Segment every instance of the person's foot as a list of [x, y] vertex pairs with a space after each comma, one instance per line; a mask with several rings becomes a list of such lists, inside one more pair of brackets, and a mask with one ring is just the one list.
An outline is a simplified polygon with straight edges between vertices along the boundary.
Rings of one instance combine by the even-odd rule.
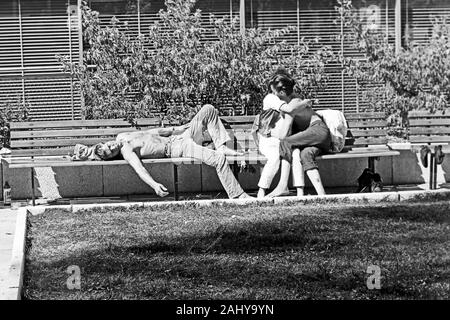
[[246, 199], [255, 198], [251, 196], [244, 192], [245, 193], [243, 193], [237, 198], [240, 199]]
[[260, 188], [258, 191], [257, 196], [257, 198], [264, 198], [265, 196], [265, 190]]
[[289, 189], [285, 188], [275, 188], [272, 192], [267, 195], [268, 198], [270, 198], [282, 196], [288, 196], [289, 194]]
[[227, 156], [241, 156], [245, 153], [239, 152], [237, 151], [229, 148], [224, 145], [220, 145], [216, 150], [216, 151], [221, 153]]
[[301, 197], [304, 196], [304, 189], [302, 188], [297, 188], [297, 197]]

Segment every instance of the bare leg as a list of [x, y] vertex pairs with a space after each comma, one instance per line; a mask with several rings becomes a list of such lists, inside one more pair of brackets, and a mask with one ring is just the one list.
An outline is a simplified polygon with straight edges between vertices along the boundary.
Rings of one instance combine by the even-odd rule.
[[271, 193], [266, 196], [270, 198], [281, 196], [289, 195], [288, 183], [291, 165], [290, 164], [287, 160], [283, 159], [282, 158], [281, 165], [281, 171], [280, 178], [279, 182], [277, 186]]
[[301, 162], [300, 153], [300, 149], [296, 147], [293, 151], [292, 156], [292, 168], [293, 184], [296, 189], [297, 192], [297, 196], [303, 196], [304, 194], [305, 179], [304, 174], [304, 170], [303, 166]]
[[319, 171], [316, 169], [312, 169], [307, 171], [307, 174], [316, 191], [318, 195], [325, 195], [325, 191], [320, 177]]
[[297, 197], [301, 197], [304, 196], [304, 187], [297, 187], [296, 189], [297, 193]]
[[258, 183], [259, 190], [258, 193], [258, 198], [261, 198], [265, 196], [266, 192], [270, 187], [271, 184], [274, 177], [278, 171], [280, 166], [280, 159], [278, 154], [267, 154], [266, 156], [268, 159], [261, 173], [260, 179]]
[[240, 156], [244, 154], [244, 153], [236, 151], [227, 147], [228, 146], [224, 145], [225, 144], [219, 146], [215, 149], [219, 152], [227, 156]]
[[262, 188], [259, 188], [257, 195], [257, 198], [264, 198], [266, 193], [266, 189]]
[[225, 155], [214, 150], [200, 146], [190, 138], [186, 138], [181, 141], [182, 154], [181, 152], [181, 157], [189, 157], [197, 159], [206, 164], [215, 168], [219, 179], [221, 181], [222, 185], [230, 198], [245, 198], [250, 197], [244, 191], [237, 180], [234, 176], [227, 162]]
[[[274, 197], [281, 196], [289, 194], [288, 184], [290, 171], [291, 166], [288, 160], [283, 158], [281, 162], [281, 170], [279, 182], [275, 189], [266, 197]], [[273, 133], [275, 133], [276, 138], [282, 139], [286, 137], [286, 136], [290, 134], [291, 126], [293, 121], [293, 117], [288, 114], [283, 114], [281, 120], [279, 120]]]

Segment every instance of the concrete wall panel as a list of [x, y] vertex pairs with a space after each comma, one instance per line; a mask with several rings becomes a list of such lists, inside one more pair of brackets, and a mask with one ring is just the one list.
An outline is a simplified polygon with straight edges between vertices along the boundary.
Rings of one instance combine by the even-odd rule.
[[[58, 193], [61, 197], [113, 196], [153, 194], [152, 190], [139, 178], [130, 166], [125, 164], [116, 166], [98, 166], [50, 168], [36, 169], [36, 196], [50, 198]], [[409, 150], [400, 150], [400, 156], [392, 157], [383, 157], [376, 161], [376, 170], [382, 177], [385, 184], [396, 184], [400, 185], [417, 184], [422, 188], [428, 188], [429, 166], [425, 169], [421, 163], [417, 152]], [[325, 187], [357, 187], [357, 179], [367, 165], [367, 159], [357, 159], [319, 160], [319, 169]], [[179, 192], [197, 192], [224, 191], [218, 177], [214, 168], [204, 165], [197, 165], [184, 164], [178, 166]], [[12, 199], [31, 199], [31, 178], [30, 169], [10, 169], [6, 166], [3, 166], [4, 179], [1, 184], [6, 180], [12, 186]], [[145, 165], [156, 181], [165, 185], [173, 193], [173, 164], [154, 164], [152, 165]], [[257, 190], [257, 185], [260, 175], [261, 165], [253, 164], [253, 172], [243, 172], [238, 174], [238, 180], [244, 189], [250, 191]], [[447, 155], [437, 173], [438, 185], [445, 186], [450, 182], [450, 155]], [[272, 189], [278, 183], [279, 175], [278, 173], [272, 184]], [[311, 187], [311, 183], [306, 178], [306, 187]]]

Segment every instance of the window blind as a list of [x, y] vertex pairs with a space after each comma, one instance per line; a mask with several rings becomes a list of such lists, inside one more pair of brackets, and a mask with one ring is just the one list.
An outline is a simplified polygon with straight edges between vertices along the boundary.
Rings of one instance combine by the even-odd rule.
[[[2, 13], [0, 17], [0, 104], [19, 104], [28, 106], [31, 120], [54, 120], [79, 119], [81, 114], [81, 99], [79, 91], [75, 90], [70, 76], [62, 72], [57, 55], [66, 56], [71, 62], [79, 63], [80, 41], [78, 14], [76, 7], [77, 1], [59, 0], [42, 1], [20, 0], [2, 0]], [[72, 12], [67, 10], [73, 8]]]

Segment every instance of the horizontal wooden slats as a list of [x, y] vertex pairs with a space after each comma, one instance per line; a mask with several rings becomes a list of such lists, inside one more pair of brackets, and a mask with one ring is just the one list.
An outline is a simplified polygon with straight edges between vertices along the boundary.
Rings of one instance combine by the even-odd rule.
[[248, 138], [252, 137], [251, 131], [247, 130], [245, 131], [237, 130], [233, 130], [234, 138], [235, 136], [237, 140], [241, 140], [250, 139]]
[[410, 140], [411, 143], [438, 143], [442, 142], [443, 143], [450, 142], [450, 136], [410, 136], [409, 140]]
[[[14, 158], [12, 159], [1, 159], [8, 164], [10, 168], [24, 168], [47, 167], [64, 167], [68, 166], [72, 167], [81, 166], [95, 166], [102, 165], [100, 166], [124, 165], [128, 163], [124, 160], [100, 161], [71, 161], [69, 156], [64, 158], [61, 157], [57, 159], [41, 159], [43, 158], [27, 159]], [[183, 164], [194, 163], [197, 161], [192, 158], [162, 158], [158, 159], [142, 159], [143, 164], [158, 163], [168, 163]], [[230, 162], [234, 161], [234, 159], [231, 159]]]
[[233, 130], [237, 131], [238, 130], [250, 131], [252, 129], [253, 123], [241, 123], [237, 124], [233, 123], [232, 126]]
[[450, 135], [450, 124], [449, 122], [449, 127], [437, 127], [439, 126], [431, 127], [411, 127], [410, 130], [410, 135]]
[[57, 137], [61, 138], [68, 137], [91, 137], [110, 136], [114, 136], [118, 134], [123, 132], [127, 132], [136, 130], [138, 129], [126, 127], [124, 128], [102, 129], [87, 129], [79, 130], [79, 132], [75, 132], [72, 130], [43, 130], [35, 131], [37, 130], [29, 131], [11, 131], [11, 139], [14, 140], [19, 139], [42, 138], [53, 138]]
[[408, 118], [425, 118], [446, 117], [450, 117], [450, 108], [449, 110], [437, 111], [433, 113], [429, 112], [431, 111], [424, 110], [410, 111], [408, 114]]
[[373, 129], [365, 130], [355, 129], [351, 129], [351, 135], [354, 137], [360, 137], [379, 136], [385, 136], [386, 134], [386, 130], [380, 129]]
[[255, 117], [256, 116], [222, 116], [221, 119], [231, 124], [231, 123], [235, 124], [240, 123], [251, 123], [254, 121]]
[[[72, 152], [76, 143], [91, 145], [102, 142], [114, 140], [117, 134], [124, 132], [134, 131], [138, 129], [131, 126], [130, 122], [120, 119], [114, 119], [110, 120], [78, 120], [56, 121], [28, 122], [15, 122], [11, 123], [11, 140], [12, 156], [40, 156], [65, 155]], [[136, 124], [143, 130], [158, 127], [161, 122], [159, 118], [136, 119]]]
[[[24, 138], [13, 139], [14, 143], [13, 152], [8, 161], [12, 167], [19, 167], [96, 165], [109, 165], [126, 163], [122, 161], [106, 161], [92, 162], [88, 161], [72, 162], [66, 159], [62, 162], [33, 160], [28, 162], [25, 160], [15, 161], [14, 157], [31, 156], [63, 156], [72, 154], [74, 145], [80, 143], [92, 145], [101, 141], [111, 140], [112, 136], [102, 137], [105, 133], [114, 135], [117, 131], [128, 130], [129, 128], [123, 127], [125, 120], [82, 120], [80, 121], [66, 121], [42, 123], [28, 123], [34, 130], [24, 130], [28, 125], [18, 123], [12, 127], [12, 135]], [[378, 129], [365, 129], [366, 122], [362, 121], [363, 127], [355, 130], [356, 137], [347, 140], [353, 145], [346, 147], [343, 153], [321, 156], [319, 159], [360, 158], [397, 155], [399, 152], [392, 151], [386, 146], [387, 138], [381, 134], [385, 131]], [[249, 128], [242, 128], [246, 121], [252, 121], [254, 117], [234, 117], [230, 124], [233, 130], [231, 135], [236, 138], [237, 150], [258, 154], [257, 147]], [[244, 160], [263, 163], [267, 160], [261, 156], [247, 156], [228, 158], [229, 162]], [[140, 119], [141, 123], [159, 123], [159, 119]], [[177, 162], [173, 159], [153, 159], [148, 162]], [[42, 130], [45, 123], [50, 130]], [[185, 163], [192, 162], [192, 159], [184, 159]], [[87, 128], [79, 128], [80, 124], [84, 124]], [[113, 125], [119, 126], [114, 128], [104, 128]], [[368, 136], [372, 134], [381, 135], [379, 136]], [[73, 133], [73, 138], [62, 138], [69, 137]], [[95, 139], [92, 134], [98, 135]], [[353, 121], [354, 125], [359, 121]], [[44, 131], [48, 131], [47, 136]], [[375, 147], [365, 147], [371, 145]], [[72, 130], [67, 128], [74, 127]], [[58, 130], [55, 128], [63, 128]]]
[[[110, 120], [80, 120], [58, 121], [26, 122], [11, 123], [11, 142], [14, 155], [21, 155], [26, 154], [39, 155], [42, 151], [42, 155], [67, 154], [66, 148], [72, 147], [78, 143], [89, 145], [114, 139], [118, 133], [135, 130], [128, 121], [118, 119]], [[368, 118], [379, 119], [381, 115], [365, 114], [352, 119], [362, 119], [348, 121], [352, 137], [346, 141], [349, 145], [358, 146], [385, 144], [387, 140], [384, 128], [386, 121], [382, 120], [367, 120]], [[253, 150], [257, 148], [250, 130], [255, 116], [239, 116], [237, 117], [222, 117], [232, 127], [231, 136], [236, 138], [238, 150]], [[138, 119], [137, 124], [156, 127], [161, 122], [159, 118]], [[57, 148], [63, 148], [65, 151], [58, 151]]]
[[418, 126], [450, 126], [450, 118], [436, 118], [432, 119], [426, 118], [423, 119], [415, 118], [409, 120], [409, 124], [411, 127]]
[[247, 140], [245, 141], [241, 141], [236, 144], [236, 150], [238, 151], [242, 151], [257, 150], [257, 146], [254, 140]]
[[344, 153], [331, 154], [323, 155], [316, 158], [319, 159], [328, 160], [339, 159], [363, 158], [373, 157], [374, 158], [380, 157], [395, 156], [401, 155], [399, 151], [391, 151], [393, 150], [387, 151], [366, 151], [362, 150], [358, 152], [349, 153], [343, 152]]
[[388, 142], [387, 137], [379, 137], [377, 138], [358, 138], [354, 140], [353, 145], [372, 145], [381, 144], [385, 144]]
[[74, 147], [74, 145], [70, 147], [52, 148], [48, 148], [42, 149], [44, 148], [34, 149], [16, 149], [12, 150], [11, 156], [14, 157], [21, 157], [42, 156], [58, 156], [67, 155], [73, 153]]
[[347, 121], [349, 129], [350, 128], [382, 128], [386, 127], [387, 123], [387, 122], [383, 120], [367, 121], [360, 121], [350, 120], [348, 121]]
[[408, 113], [409, 125], [409, 141], [412, 143], [422, 143], [426, 144], [441, 143], [446, 143], [450, 142], [450, 112], [446, 112], [438, 111], [432, 114], [428, 111], [418, 110], [420, 111], [413, 111]]
[[345, 118], [348, 120], [367, 120], [371, 119], [378, 120], [384, 120], [386, 117], [385, 113], [379, 112], [371, 112], [369, 113], [359, 113], [349, 114], [345, 114]]
[[56, 139], [24, 140], [14, 141], [14, 148], [31, 148], [54, 147], [73, 146], [76, 144], [93, 145], [100, 142], [104, 142], [114, 140], [114, 138], [109, 137], [107, 138], [82, 138], [76, 139], [78, 138], [64, 139]]
[[[131, 123], [127, 121], [120, 119], [114, 119], [110, 120], [78, 120], [56, 121], [23, 122], [11, 122], [11, 130], [29, 129], [68, 128], [87, 128], [91, 127], [95, 128], [108, 127], [131, 127]], [[151, 118], [147, 119], [140, 119], [136, 121], [138, 126], [158, 126], [160, 123], [160, 119], [156, 118]]]

